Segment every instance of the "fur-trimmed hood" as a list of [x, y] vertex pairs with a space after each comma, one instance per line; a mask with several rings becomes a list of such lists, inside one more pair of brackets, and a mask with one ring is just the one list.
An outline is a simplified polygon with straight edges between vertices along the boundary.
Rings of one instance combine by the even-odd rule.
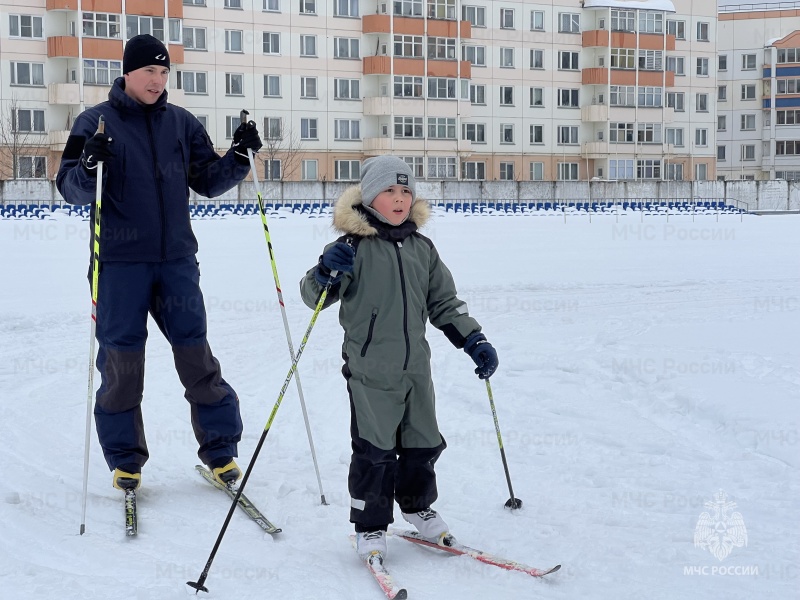
[[[377, 236], [379, 232], [369, 221], [367, 214], [361, 209], [362, 205], [361, 186], [357, 185], [345, 190], [336, 202], [333, 211], [333, 228], [343, 234], [349, 234], [364, 237], [370, 237]], [[426, 201], [417, 197], [412, 204], [407, 221], [413, 222], [418, 228], [422, 228], [430, 218], [430, 209]]]

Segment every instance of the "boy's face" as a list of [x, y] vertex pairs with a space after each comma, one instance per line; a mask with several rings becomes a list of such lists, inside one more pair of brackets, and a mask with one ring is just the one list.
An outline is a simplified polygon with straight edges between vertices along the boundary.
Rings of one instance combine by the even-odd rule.
[[169, 74], [169, 70], [165, 67], [157, 65], [150, 65], [130, 72], [124, 75], [125, 81], [125, 93], [140, 104], [149, 105], [153, 104], [158, 100], [165, 88]]
[[401, 185], [393, 185], [378, 194], [372, 202], [371, 207], [384, 217], [391, 225], [398, 225], [402, 223], [407, 219], [412, 203], [412, 195], [411, 191], [408, 187]]

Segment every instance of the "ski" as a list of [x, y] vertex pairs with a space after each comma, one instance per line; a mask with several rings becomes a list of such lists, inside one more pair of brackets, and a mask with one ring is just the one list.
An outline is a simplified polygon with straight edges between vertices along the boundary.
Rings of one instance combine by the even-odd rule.
[[407, 530], [391, 530], [392, 534], [413, 543], [429, 547], [456, 555], [467, 556], [480, 562], [507, 570], [523, 572], [534, 577], [543, 577], [559, 570], [562, 565], [557, 565], [549, 569], [544, 570], [532, 567], [479, 550], [459, 543], [451, 536], [445, 536], [444, 543], [453, 545], [440, 545], [436, 541], [424, 537], [415, 531]]
[[[383, 564], [383, 558], [380, 553], [376, 552], [367, 559], [362, 561], [374, 578], [387, 598], [391, 600], [403, 600], [408, 598], [407, 590], [398, 586], [389, 572]], [[355, 535], [349, 535], [353, 549], [357, 549], [356, 540]]]
[[136, 493], [135, 489], [124, 489], [124, 496], [125, 518], [125, 524], [126, 536], [131, 537], [136, 536], [138, 529], [138, 521], [136, 499]]
[[[269, 521], [253, 503], [242, 493], [236, 505], [252, 520], [262, 528], [266, 533], [273, 534], [280, 533], [282, 530]], [[231, 499], [235, 498], [237, 494], [237, 488], [235, 483], [231, 483], [227, 485], [223, 485], [214, 479], [212, 473], [202, 465], [196, 465], [196, 469], [201, 476], [208, 482], [216, 488], [226, 492]]]

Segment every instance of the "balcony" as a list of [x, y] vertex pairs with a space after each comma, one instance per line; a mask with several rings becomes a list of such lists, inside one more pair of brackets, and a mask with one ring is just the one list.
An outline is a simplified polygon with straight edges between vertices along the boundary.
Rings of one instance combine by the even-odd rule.
[[70, 134], [70, 130], [52, 130], [48, 132], [48, 139], [47, 143], [51, 151], [58, 152], [62, 152], [64, 149], [68, 138]]
[[48, 86], [48, 103], [52, 105], [76, 105], [80, 104], [80, 96], [79, 85], [76, 83], [50, 83]]
[[78, 57], [78, 38], [73, 36], [52, 36], [47, 38], [47, 46], [48, 58], [69, 57]]
[[585, 122], [607, 122], [609, 115], [609, 109], [607, 105], [603, 104], [594, 104], [581, 107], [581, 120]]
[[581, 158], [595, 159], [606, 158], [609, 154], [609, 144], [604, 141], [598, 141], [594, 142], [583, 142], [581, 150]]
[[46, 11], [78, 11], [78, 0], [46, 0]]
[[638, 45], [637, 42], [637, 34], [634, 32], [624, 32], [618, 31], [610, 32], [606, 30], [591, 30], [582, 32], [582, 46], [586, 48], [593, 47], [634, 48], [671, 51], [675, 50], [675, 35], [669, 35], [642, 33], [638, 35]]
[[372, 155], [382, 154], [392, 149], [392, 139], [389, 137], [372, 137], [372, 138], [363, 138], [363, 154]]
[[364, 116], [387, 116], [391, 114], [392, 104], [392, 98], [388, 96], [380, 96], [376, 97], [365, 97], [363, 100], [363, 112]]

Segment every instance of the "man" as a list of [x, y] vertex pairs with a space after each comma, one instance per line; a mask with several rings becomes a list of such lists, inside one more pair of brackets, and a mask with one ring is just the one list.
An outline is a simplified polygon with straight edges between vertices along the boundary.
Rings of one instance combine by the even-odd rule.
[[[98, 436], [109, 468], [114, 471], [113, 486], [122, 489], [139, 487], [142, 467], [148, 458], [141, 411], [148, 312], [172, 346], [175, 366], [191, 408], [192, 425], [199, 445], [198, 455], [221, 483], [237, 480], [242, 475], [234, 460], [243, 429], [236, 392], [221, 376], [221, 369], [207, 342], [206, 314], [199, 282], [196, 239], [191, 228], [188, 200], [189, 188], [206, 197], [216, 197], [238, 184], [249, 172], [248, 148], [256, 152], [263, 146], [254, 123], [242, 124], [234, 134], [232, 148], [219, 158], [202, 124], [186, 110], [167, 103], [166, 85], [170, 67], [169, 53], [163, 43], [148, 34], [130, 38], [123, 54], [123, 77], [115, 80], [107, 101], [84, 111], [76, 120], [68, 140], [57, 177], [58, 189], [69, 204], [91, 204], [95, 197], [98, 161], [104, 163], [102, 187], [103, 195], [97, 311], [98, 369], [103, 380], [96, 396], [94, 412]], [[105, 133], [95, 133], [101, 115], [105, 122]]]

